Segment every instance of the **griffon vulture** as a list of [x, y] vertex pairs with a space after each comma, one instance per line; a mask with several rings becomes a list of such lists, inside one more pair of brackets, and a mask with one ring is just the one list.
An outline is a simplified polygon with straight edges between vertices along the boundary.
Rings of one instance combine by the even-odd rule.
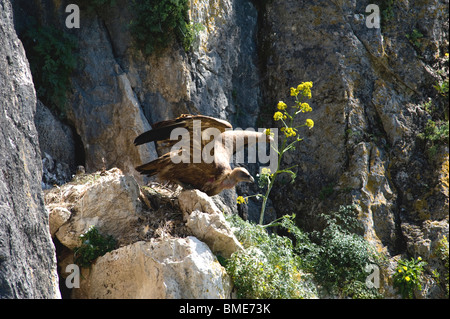
[[165, 148], [168, 152], [147, 164], [136, 167], [137, 171], [148, 176], [157, 175], [159, 180], [173, 182], [185, 187], [198, 189], [210, 196], [219, 194], [222, 190], [232, 188], [239, 182], [254, 182], [253, 178], [245, 168], [241, 167], [231, 168], [230, 161], [233, 154], [239, 151], [244, 147], [259, 142], [270, 142], [272, 138], [261, 132], [238, 130], [232, 130], [232, 125], [226, 121], [207, 116], [184, 114], [175, 119], [158, 122], [152, 125], [153, 129], [138, 136], [134, 142], [136, 146], [153, 141], [161, 148]]

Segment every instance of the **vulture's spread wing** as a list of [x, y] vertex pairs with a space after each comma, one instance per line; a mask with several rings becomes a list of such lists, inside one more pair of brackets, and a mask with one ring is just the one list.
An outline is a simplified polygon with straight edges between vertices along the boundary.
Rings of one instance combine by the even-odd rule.
[[[203, 115], [188, 115], [184, 114], [175, 119], [158, 122], [152, 125], [153, 129], [140, 135], [133, 142], [138, 145], [154, 141], [158, 146], [159, 150], [165, 149], [164, 155], [146, 164], [136, 167], [138, 171], [149, 176], [157, 174], [160, 179], [175, 182], [181, 184], [189, 184], [209, 194], [215, 195], [224, 188], [233, 186], [223, 184], [224, 180], [229, 178], [231, 173], [230, 160], [233, 154], [245, 147], [267, 139], [264, 133], [259, 132], [239, 130], [233, 131], [230, 122]], [[179, 141], [187, 141], [190, 145], [185, 149], [179, 149]], [[187, 158], [183, 156], [183, 151], [188, 152]]]

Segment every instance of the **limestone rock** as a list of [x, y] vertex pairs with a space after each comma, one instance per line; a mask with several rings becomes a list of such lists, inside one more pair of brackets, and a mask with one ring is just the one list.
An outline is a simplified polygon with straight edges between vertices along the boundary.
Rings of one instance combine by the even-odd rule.
[[[355, 203], [361, 205], [361, 220], [366, 230], [365, 236], [384, 250], [395, 255], [409, 246], [402, 234], [402, 223], [413, 220], [416, 226], [429, 217], [433, 220], [448, 220], [447, 206], [443, 191], [430, 192], [426, 187], [434, 189], [439, 178], [433, 172], [440, 167], [434, 163], [430, 166], [417, 142], [417, 134], [422, 130], [429, 116], [420, 105], [429, 98], [442, 110], [448, 110], [448, 105], [429, 87], [439, 79], [439, 70], [436, 66], [444, 54], [440, 47], [448, 47], [448, 4], [444, 2], [425, 2], [412, 6], [406, 2], [397, 3], [389, 9], [393, 17], [388, 21], [384, 20], [381, 29], [366, 28], [364, 15], [366, 3], [340, 0], [337, 11], [336, 4], [316, 1], [300, 4], [295, 1], [274, 0], [265, 6], [261, 32], [266, 64], [263, 87], [264, 99], [275, 108], [276, 101], [287, 99], [289, 88], [303, 81], [314, 81], [313, 96], [310, 102], [313, 112], [308, 114], [316, 123], [313, 129], [299, 132], [304, 141], [282, 161], [283, 168], [298, 164], [297, 179], [293, 185], [273, 190], [272, 199], [279, 215], [296, 211], [299, 224], [309, 230], [316, 227], [315, 214], [336, 209], [340, 205]], [[410, 34], [417, 25], [417, 17], [421, 17], [420, 31], [423, 35], [418, 46], [402, 35]], [[331, 184], [333, 195], [318, 201], [318, 194]]]
[[70, 181], [78, 163], [82, 162], [84, 158], [84, 153], [77, 149], [74, 133], [69, 125], [63, 123], [38, 99], [36, 106], [36, 113], [34, 119], [39, 139], [39, 144], [41, 152], [43, 169], [42, 180], [42, 185], [43, 189], [47, 189], [51, 188], [55, 185], [62, 185]]
[[50, 232], [52, 236], [53, 237], [60, 227], [70, 219], [71, 213], [67, 208], [63, 207], [56, 206], [51, 208], [51, 212], [49, 209], [49, 224]]
[[44, 206], [41, 186], [42, 168], [38, 138], [33, 118], [36, 107], [36, 97], [31, 74], [23, 47], [16, 34], [12, 6], [10, 0], [0, 0], [0, 164], [0, 299], [9, 298], [60, 298], [56, 268], [55, 250], [48, 229], [48, 217]]
[[243, 0], [226, 1], [206, 0], [191, 2], [191, 18], [193, 23], [198, 23], [204, 26], [204, 30], [198, 33], [197, 46], [193, 51], [190, 58], [191, 62], [189, 66], [190, 74], [189, 89], [190, 97], [199, 111], [203, 114], [220, 116], [222, 118], [230, 120], [232, 124], [244, 127], [255, 125], [261, 97], [261, 91], [257, 84], [260, 80], [256, 64], [257, 48], [256, 44], [257, 20], [257, 11], [252, 2]]
[[220, 213], [220, 212], [216, 205], [207, 194], [196, 189], [191, 190], [182, 190], [178, 196], [179, 205], [185, 217], [189, 214], [195, 210], [198, 210], [210, 214], [216, 214]]
[[113, 251], [97, 259], [90, 269], [83, 269], [80, 289], [74, 289], [73, 298], [105, 298], [109, 299], [120, 298], [159, 298], [164, 299], [181, 298], [185, 299], [228, 298], [231, 292], [231, 285], [230, 280], [225, 271], [211, 252], [208, 246], [194, 237], [145, 242], [140, 241]]
[[48, 154], [45, 151], [43, 154], [42, 165], [43, 169], [42, 176], [42, 189], [48, 189], [53, 187], [56, 185], [61, 185], [66, 183], [71, 180], [72, 176], [72, 171], [68, 164], [63, 162], [59, 162], [54, 159]]
[[226, 258], [229, 258], [235, 252], [243, 249], [241, 245], [234, 235], [231, 228], [221, 213], [211, 214], [200, 212], [202, 211], [194, 210], [187, 218], [186, 227], [190, 229], [195, 236], [206, 243], [210, 247], [212, 251], [221, 255]]
[[252, 2], [244, 0], [203, 0], [190, 2], [190, 22], [204, 27], [197, 32], [194, 46], [189, 54], [184, 52], [180, 45], [175, 44], [161, 55], [146, 57], [132, 48], [132, 38], [127, 29], [120, 27], [134, 18], [126, 0], [117, 0], [118, 5], [111, 7], [102, 15], [111, 38], [112, 45], [133, 88], [148, 120], [152, 123], [170, 118], [187, 112], [204, 114], [230, 120], [234, 124], [245, 127], [254, 125], [257, 117], [261, 95], [258, 83], [256, 34], [257, 30], [257, 12]]
[[[134, 138], [143, 132], [151, 128], [142, 111], [128, 79], [120, 66], [114, 58], [109, 36], [101, 21], [94, 15], [83, 20], [84, 26], [80, 30], [80, 53], [82, 69], [75, 74], [72, 80], [74, 92], [70, 99], [71, 108], [67, 111], [67, 116], [74, 125], [83, 142], [86, 155], [86, 171], [90, 173], [105, 168], [119, 167], [124, 173], [132, 175], [139, 181], [143, 177], [133, 168], [145, 160], [155, 158], [156, 154], [153, 144], [149, 143], [136, 148], [133, 143]], [[85, 11], [85, 15], [93, 14]]]
[[[83, 184], [67, 184], [59, 188], [54, 189], [46, 194], [46, 202], [51, 216], [55, 214], [57, 216], [68, 210], [71, 212], [70, 219], [56, 230], [56, 227], [52, 227], [52, 231], [56, 232], [56, 236], [63, 245], [71, 249], [80, 245], [79, 236], [82, 234], [91, 226], [95, 226], [101, 233], [113, 236], [117, 239], [122, 238], [127, 232], [134, 231], [133, 225], [136, 221], [141, 210], [141, 204], [139, 198], [140, 194], [139, 187], [135, 179], [131, 176], [125, 176], [119, 169], [115, 168], [101, 174], [86, 175], [87, 181]], [[52, 219], [62, 219], [59, 217], [52, 217]]]
[[237, 193], [237, 189], [235, 188], [231, 188], [233, 189], [226, 189], [224, 190], [219, 194], [211, 197], [212, 201], [214, 202], [219, 210], [226, 215], [235, 214], [239, 213], [238, 212], [238, 208], [236, 204]]
[[231, 254], [238, 250], [243, 250], [242, 246], [234, 235], [232, 230], [222, 214], [209, 196], [198, 190], [186, 190], [181, 192], [178, 198], [179, 204], [182, 211], [187, 228], [191, 230], [194, 236], [205, 242], [210, 247], [213, 252], [220, 254], [225, 258], [229, 258]]
[[384, 251], [386, 246], [394, 247], [397, 239], [395, 231], [395, 219], [392, 202], [395, 196], [392, 190], [386, 173], [387, 169], [386, 164], [386, 154], [372, 143], [365, 143], [361, 142], [355, 148], [353, 157], [350, 160], [349, 172], [342, 175], [339, 186], [344, 185], [361, 191], [353, 196], [353, 201], [357, 204], [360, 209], [359, 218], [364, 226], [365, 230], [364, 234], [366, 239], [381, 251]]
[[[78, 176], [71, 183], [46, 191], [46, 202], [50, 215], [50, 230], [64, 246], [72, 250], [80, 245], [79, 236], [92, 225], [96, 227], [102, 235], [112, 235], [122, 247], [97, 258], [90, 269], [83, 269], [82, 288], [72, 290], [73, 297], [84, 298], [228, 298], [231, 290], [231, 284], [224, 270], [217, 261], [212, 252], [228, 257], [235, 251], [241, 248], [222, 214], [207, 195], [196, 190], [182, 191], [177, 204], [172, 201], [176, 199], [169, 190], [155, 184], [151, 187], [145, 187], [142, 192], [139, 186], [132, 176], [124, 175], [119, 169], [115, 168], [105, 172]], [[64, 269], [69, 264], [73, 263], [73, 257], [69, 250], [65, 249], [60, 257], [59, 268]], [[181, 220], [180, 207], [183, 207], [186, 225]], [[184, 238], [187, 233], [196, 236]], [[183, 238], [176, 238], [177, 233]], [[170, 230], [179, 227], [178, 231]]]
[[434, 262], [434, 260], [438, 243], [446, 233], [448, 236], [449, 229], [448, 220], [434, 221], [426, 220], [421, 227], [406, 222], [402, 224], [402, 229], [403, 233], [407, 239], [407, 249], [410, 254], [414, 256], [419, 256], [429, 261]]
[[[71, 179], [71, 174], [73, 174], [77, 165], [77, 152], [74, 134], [71, 127], [63, 123], [38, 99], [36, 107], [36, 112], [34, 120], [38, 134], [41, 153], [44, 161], [48, 157], [61, 165], [66, 167], [64, 171], [66, 176], [58, 185], [61, 185], [67, 182]], [[52, 171], [49, 167], [48, 171]], [[56, 144], [55, 141], [59, 141]]]

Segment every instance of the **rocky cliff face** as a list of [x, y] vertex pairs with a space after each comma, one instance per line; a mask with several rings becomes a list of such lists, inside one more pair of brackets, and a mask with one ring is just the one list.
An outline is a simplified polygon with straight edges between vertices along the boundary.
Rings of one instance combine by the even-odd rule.
[[48, 225], [48, 215], [45, 209], [40, 181], [42, 174], [42, 167], [37, 133], [33, 121], [36, 104], [36, 97], [31, 74], [22, 45], [14, 31], [12, 8], [10, 1], [0, 0], [0, 153], [1, 168], [0, 173], [0, 298], [56, 298], [60, 296], [58, 285], [54, 247], [50, 237]]
[[[387, 210], [378, 214], [389, 216], [393, 223], [402, 206], [410, 206], [407, 201], [417, 201], [417, 197], [410, 194], [421, 181], [413, 181], [418, 174], [432, 178], [446, 160], [447, 147], [440, 148], [434, 162], [429, 161], [417, 136], [431, 117], [423, 108], [422, 104], [430, 98], [439, 112], [448, 112], [448, 102], [432, 87], [440, 80], [439, 67], [444, 61], [448, 46], [447, 4], [441, 3], [433, 5], [422, 2], [418, 3], [398, 4], [389, 9], [394, 16], [388, 20], [384, 19], [383, 29], [368, 29], [363, 14], [367, 3], [342, 2], [338, 3], [314, 2], [300, 6], [288, 1], [272, 1], [263, 15], [263, 30], [267, 59], [266, 99], [276, 101], [285, 97], [290, 85], [309, 78], [314, 83], [313, 112], [311, 116], [316, 124], [315, 129], [305, 133], [305, 142], [286, 162], [300, 163], [300, 177], [293, 191], [305, 197], [305, 188], [300, 185], [308, 182], [310, 192], [309, 197], [317, 197], [323, 187], [330, 185], [333, 192], [340, 193], [344, 188], [348, 188], [349, 197], [364, 201], [369, 211], [371, 205], [382, 206]], [[424, 35], [420, 39], [420, 49], [409, 41], [407, 36], [419, 25]], [[445, 208], [445, 199], [438, 207], [443, 212]], [[391, 236], [389, 244], [392, 248], [395, 240]], [[404, 175], [410, 176], [407, 182], [401, 180]], [[445, 214], [437, 213], [439, 219], [445, 218]], [[431, 188], [440, 182], [435, 178]]]
[[[245, 0], [208, 0], [190, 1], [190, 21], [203, 27], [197, 30], [192, 50], [186, 53], [179, 43], [173, 43], [157, 55], [146, 56], [136, 49], [128, 25], [135, 15], [128, 0], [117, 0], [91, 10], [81, 10], [80, 29], [67, 29], [65, 7], [73, 1], [40, 1], [14, 0], [15, 26], [19, 35], [25, 35], [29, 18], [71, 34], [78, 39], [77, 53], [80, 62], [71, 76], [67, 98], [65, 123], [49, 125], [46, 106], [40, 104], [36, 118], [44, 165], [45, 187], [66, 182], [79, 163], [85, 165], [88, 173], [117, 167], [141, 182], [133, 167], [156, 156], [158, 151], [152, 145], [136, 148], [131, 144], [136, 135], [149, 128], [152, 123], [184, 113], [199, 113], [230, 120], [235, 127], [275, 127], [272, 117], [278, 100], [287, 100], [290, 87], [305, 81], [314, 81], [311, 118], [316, 122], [314, 129], [300, 132], [305, 141], [284, 157], [283, 166], [297, 165], [297, 178], [293, 184], [279, 182], [270, 196], [273, 204], [272, 216], [296, 213], [298, 225], [307, 231], [321, 229], [320, 214], [335, 210], [341, 205], [357, 204], [365, 236], [393, 265], [400, 256], [422, 256], [435, 268], [440, 267], [435, 255], [438, 241], [448, 234], [448, 141], [437, 141], [427, 129], [430, 121], [436, 125], [448, 122], [448, 23], [448, 1], [309, 1], [300, 3], [294, 0], [249, 1]], [[82, 229], [74, 229], [94, 220], [101, 226], [101, 206], [91, 198], [92, 212], [74, 204], [78, 213], [71, 224], [65, 219], [74, 207], [60, 207], [61, 238], [63, 232], [75, 241]], [[380, 6], [381, 28], [367, 28], [365, 8], [371, 2]], [[236, 213], [235, 192], [231, 191], [214, 200], [223, 210]], [[190, 209], [192, 216], [184, 220], [194, 228], [199, 219], [215, 224], [220, 218], [212, 219], [201, 210]], [[141, 256], [144, 245], [122, 250], [125, 256]], [[259, 202], [250, 199], [247, 209], [250, 217], [257, 215]], [[205, 242], [215, 233], [203, 228], [197, 237]], [[439, 291], [426, 288], [420, 297], [439, 296]], [[256, 194], [257, 188], [239, 187], [238, 193]], [[192, 245], [189, 239], [169, 245]], [[61, 140], [59, 149], [51, 142], [57, 137]], [[429, 287], [437, 286], [429, 273]], [[9, 70], [8, 59], [0, 71]], [[441, 86], [447, 78], [447, 94]], [[84, 151], [82, 156], [76, 155], [81, 147]]]
[[[360, 207], [360, 218], [364, 224], [367, 239], [391, 256], [407, 252], [413, 256], [425, 256], [432, 259], [439, 236], [448, 235], [448, 178], [448, 143], [437, 146], [432, 157], [419, 137], [428, 120], [448, 119], [448, 96], [441, 96], [433, 86], [442, 81], [442, 66], [448, 82], [448, 2], [399, 2], [387, 8], [380, 1], [382, 26], [378, 29], [366, 27], [364, 12], [369, 2], [344, 2], [314, 1], [300, 5], [295, 1], [274, 1], [267, 5], [262, 17], [262, 37], [266, 58], [265, 101], [273, 102], [284, 99], [289, 87], [304, 80], [314, 81], [311, 117], [316, 124], [313, 130], [305, 132], [305, 141], [285, 160], [285, 165], [298, 164], [298, 177], [294, 185], [285, 186], [279, 185], [278, 193], [273, 199], [278, 213], [298, 212], [298, 222], [306, 228], [316, 228], [318, 221], [315, 217], [322, 211], [328, 211], [337, 205], [353, 203]], [[425, 111], [425, 103], [433, 103], [434, 111]], [[412, 41], [412, 34], [419, 32], [421, 36]]]

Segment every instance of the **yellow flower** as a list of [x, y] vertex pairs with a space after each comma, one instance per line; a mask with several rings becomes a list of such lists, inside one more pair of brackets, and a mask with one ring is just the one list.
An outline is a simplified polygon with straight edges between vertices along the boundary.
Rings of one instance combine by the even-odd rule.
[[445, 53], [445, 57], [449, 58], [447, 57], [449, 57], [449, 53]]
[[299, 91], [292, 87], [290, 89], [290, 95], [293, 96], [297, 96], [299, 92]]
[[[294, 95], [298, 95], [299, 92], [302, 92], [302, 95], [310, 99], [312, 97], [311, 93], [311, 89], [313, 85], [313, 82], [309, 81], [311, 82], [303, 82], [297, 86], [296, 93], [298, 93]], [[293, 95], [292, 92], [292, 90], [296, 90], [292, 88], [291, 89], [291, 95]]]
[[248, 199], [241, 196], [238, 196], [237, 199], [237, 203], [240, 204], [247, 203], [248, 201]]
[[282, 114], [284, 113], [279, 112], [275, 112], [274, 116], [273, 117], [275, 121], [281, 120], [282, 119], [286, 119], [286, 115]]
[[311, 112], [312, 110], [312, 109], [308, 103], [301, 103], [300, 106], [300, 110], [303, 112]]
[[313, 82], [311, 81], [307, 82], [304, 82], [303, 84], [305, 88], [310, 89], [313, 87]]
[[401, 273], [403, 272], [402, 269], [398, 269], [398, 272]]
[[404, 265], [403, 268], [406, 272], [407, 269], [406, 265], [405, 267]]
[[270, 174], [271, 174], [271, 172], [270, 168], [265, 167], [261, 169], [261, 174], [267, 174], [265, 175]]
[[305, 125], [309, 127], [310, 129], [314, 127], [314, 121], [310, 119], [307, 119], [305, 123]]
[[311, 89], [313, 85], [313, 82], [309, 81], [311, 82], [303, 82], [297, 86], [297, 90], [300, 91], [302, 91], [306, 89], [307, 91], [307, 89]]
[[285, 132], [283, 133], [287, 136], [285, 137], [295, 136], [296, 134], [296, 133], [293, 128], [283, 128], [280, 130]]
[[287, 106], [283, 101], [279, 101], [277, 105], [277, 108], [280, 110], [284, 110], [288, 107]]
[[408, 276], [406, 276], [405, 279], [407, 282], [410, 281], [410, 277]]
[[310, 89], [306, 89], [303, 91], [303, 95], [307, 97], [309, 99], [311, 99], [312, 96], [311, 91]]
[[420, 256], [416, 259], [419, 261], [423, 260], [422, 259]]
[[272, 136], [273, 138], [274, 134], [275, 133], [271, 132], [270, 128], [264, 130], [264, 134], [268, 136]]

